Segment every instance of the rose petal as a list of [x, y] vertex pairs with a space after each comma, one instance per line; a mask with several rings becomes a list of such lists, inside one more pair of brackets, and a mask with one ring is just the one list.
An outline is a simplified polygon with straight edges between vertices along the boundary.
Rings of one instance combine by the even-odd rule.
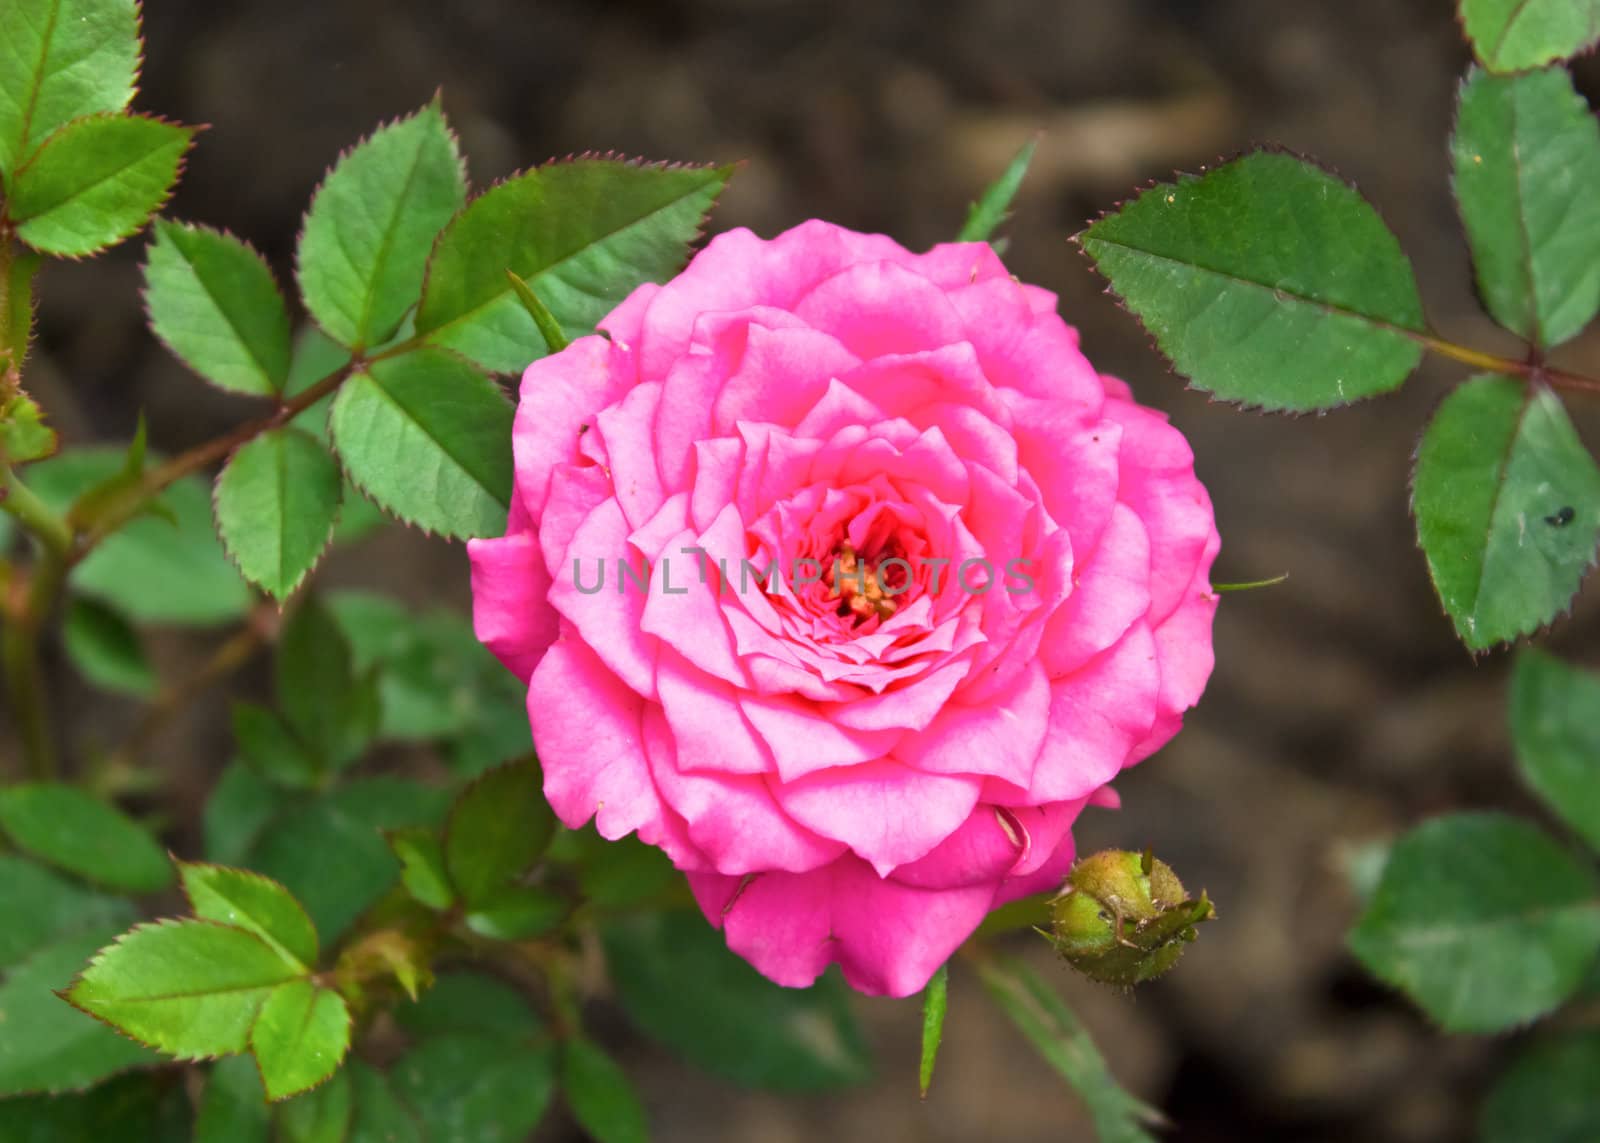
[[577, 339], [561, 352], [534, 361], [523, 374], [519, 404], [514, 418], [512, 439], [517, 490], [533, 518], [540, 518], [548, 495], [552, 472], [560, 465], [577, 463], [579, 435], [601, 410], [611, 406], [638, 381], [634, 354], [602, 337], [594, 336]]
[[546, 599], [552, 584], [534, 534], [525, 532], [494, 539], [473, 539], [466, 544], [471, 565], [474, 629], [478, 638], [502, 663], [526, 683], [530, 678], [537, 662], [558, 635], [558, 615]]
[[644, 701], [612, 674], [589, 648], [566, 637], [553, 644], [534, 671], [528, 694], [529, 718], [544, 777], [545, 797], [567, 827], [578, 829], [593, 816], [601, 835], [613, 840], [638, 829], [642, 835], [662, 819], [662, 806], [646, 764], [640, 725]]
[[882, 874], [926, 855], [964, 821], [977, 803], [982, 780], [966, 775], [929, 774], [892, 760], [881, 760], [814, 773], [795, 781], [785, 781], [773, 791], [779, 803], [792, 818], [821, 835], [843, 842]]
[[1159, 624], [1177, 607], [1211, 538], [1215, 535], [1214, 515], [1209, 496], [1194, 474], [1192, 450], [1180, 432], [1155, 411], [1120, 400], [1106, 402], [1105, 416], [1123, 427], [1118, 498], [1135, 510], [1149, 534], [1152, 552], [1156, 554], [1152, 565], [1150, 623]]
[[660, 708], [646, 705], [642, 718], [644, 745], [650, 771], [663, 803], [684, 820], [689, 838], [704, 856], [709, 867], [727, 874], [769, 869], [800, 872], [826, 865], [846, 850], [844, 845], [813, 832], [787, 814], [777, 802], [766, 777], [687, 770], [680, 763], [672, 730]]
[[960, 318], [941, 290], [922, 277], [889, 261], [856, 263], [831, 276], [806, 294], [795, 308], [796, 314], [813, 326], [834, 336], [849, 350], [864, 360], [899, 353], [913, 353], [962, 341], [965, 331]]
[[645, 605], [650, 594], [624, 575], [619, 559], [640, 576], [648, 576], [648, 569], [628, 548], [628, 526], [616, 500], [607, 500], [594, 509], [575, 530], [569, 549], [570, 561], [556, 569], [549, 595], [550, 602], [614, 673], [642, 696], [653, 696], [656, 640], [640, 628]]

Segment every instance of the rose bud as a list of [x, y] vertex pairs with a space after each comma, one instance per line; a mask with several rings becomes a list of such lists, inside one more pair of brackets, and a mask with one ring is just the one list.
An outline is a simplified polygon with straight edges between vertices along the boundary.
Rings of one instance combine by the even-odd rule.
[[1076, 862], [1061, 893], [1052, 901], [1052, 942], [1067, 962], [1092, 979], [1128, 987], [1156, 977], [1173, 967], [1187, 944], [1196, 938], [1196, 924], [1215, 918], [1215, 910], [1204, 892], [1191, 900], [1173, 869], [1147, 849], [1143, 854], [1117, 850], [1102, 851]]

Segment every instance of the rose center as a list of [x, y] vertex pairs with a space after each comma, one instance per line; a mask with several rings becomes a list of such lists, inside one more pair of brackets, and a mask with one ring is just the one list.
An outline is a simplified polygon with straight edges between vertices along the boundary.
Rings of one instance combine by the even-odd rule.
[[824, 582], [829, 590], [829, 597], [838, 599], [838, 613], [841, 617], [865, 620], [875, 616], [881, 620], [893, 615], [900, 605], [900, 598], [910, 587], [909, 563], [897, 547], [880, 552], [875, 557], [863, 557], [848, 542], [840, 544], [824, 572]]

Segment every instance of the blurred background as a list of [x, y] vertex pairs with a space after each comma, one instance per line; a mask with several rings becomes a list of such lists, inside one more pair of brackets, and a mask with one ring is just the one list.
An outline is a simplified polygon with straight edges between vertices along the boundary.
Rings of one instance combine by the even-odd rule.
[[[1413, 255], [1432, 321], [1444, 335], [1515, 355], [1517, 346], [1479, 315], [1449, 190], [1446, 140], [1467, 55], [1447, 0], [617, 0], [323, 0], [319, 2], [148, 0], [141, 109], [207, 124], [169, 214], [227, 228], [253, 241], [287, 278], [302, 209], [329, 162], [381, 120], [418, 108], [440, 87], [478, 187], [543, 159], [589, 149], [673, 160], [745, 160], [714, 221], [770, 235], [813, 215], [924, 247], [954, 235], [969, 201], [1035, 131], [1044, 139], [1009, 228], [1013, 272], [1057, 292], [1090, 357], [1171, 415], [1192, 441], [1224, 535], [1219, 582], [1290, 576], [1280, 587], [1226, 597], [1217, 622], [1218, 672], [1178, 741], [1119, 783], [1126, 809], [1088, 813], [1079, 848], [1152, 846], [1221, 913], [1172, 976], [1127, 996], [1073, 977], [1037, 939], [1017, 939], [1082, 1015], [1122, 1081], [1173, 1118], [1172, 1140], [1429, 1141], [1468, 1138], [1478, 1096], [1516, 1042], [1446, 1039], [1360, 972], [1341, 944], [1356, 907], [1342, 869], [1358, 847], [1445, 808], [1502, 805], [1539, 815], [1511, 774], [1504, 714], [1505, 655], [1472, 662], [1440, 613], [1413, 538], [1406, 481], [1416, 435], [1458, 368], [1429, 362], [1400, 394], [1328, 417], [1257, 418], [1212, 403], [1171, 376], [1131, 317], [1118, 309], [1067, 237], [1143, 183], [1269, 141], [1317, 157], [1360, 185]], [[1066, 1090], [958, 970], [934, 1094], [921, 1105], [914, 1089], [920, 1013], [914, 1002], [862, 1002], [880, 1061], [869, 1088], [805, 1101], [744, 1093], [697, 1074], [603, 1018], [665, 1141], [1089, 1140], [1090, 1126]], [[145, 409], [153, 447], [173, 452], [236, 424], [253, 406], [197, 383], [143, 329], [135, 243], [91, 264], [52, 266], [41, 284], [41, 350], [30, 384], [69, 444], [126, 439]], [[333, 557], [325, 581], [384, 588], [419, 604], [467, 605], [464, 552], [395, 528]], [[168, 727], [153, 750], [195, 811], [232, 750], [223, 707], [214, 697]], [[137, 708], [84, 691], [57, 654], [52, 667], [80, 748], [118, 740]], [[1553, 634], [1553, 647], [1581, 660], [1600, 630], [1600, 590]], [[154, 644], [164, 675], [202, 662], [213, 639], [167, 634]], [[1563, 350], [1567, 364], [1600, 370], [1600, 338]], [[1600, 444], [1600, 400], [1573, 409], [1589, 443]], [[1600, 95], [1600, 70], [1580, 64], [1579, 86]], [[243, 685], [265, 687], [265, 664], [253, 663]], [[578, 1138], [553, 1122], [540, 1138]]]

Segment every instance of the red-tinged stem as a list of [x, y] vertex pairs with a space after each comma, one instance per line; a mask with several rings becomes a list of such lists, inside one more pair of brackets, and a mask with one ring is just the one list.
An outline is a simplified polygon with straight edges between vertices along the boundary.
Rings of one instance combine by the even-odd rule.
[[1558, 369], [1539, 361], [1518, 361], [1477, 350], [1426, 334], [1408, 334], [1430, 352], [1484, 371], [1542, 380], [1554, 388], [1585, 392], [1600, 393], [1600, 380]]
[[69, 561], [75, 565], [102, 541], [134, 516], [165, 489], [183, 477], [225, 458], [236, 449], [263, 434], [282, 427], [320, 400], [336, 391], [348, 377], [365, 366], [366, 361], [356, 360], [284, 402], [269, 415], [243, 424], [228, 432], [194, 447], [151, 469], [129, 493], [113, 500], [95, 519], [80, 522], [80, 537]]

